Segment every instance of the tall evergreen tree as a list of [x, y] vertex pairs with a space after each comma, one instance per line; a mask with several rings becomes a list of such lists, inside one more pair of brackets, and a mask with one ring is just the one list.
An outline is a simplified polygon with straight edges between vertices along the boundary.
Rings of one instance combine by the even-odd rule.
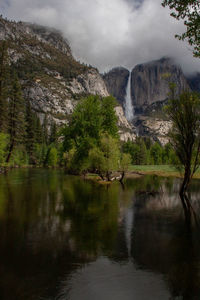
[[8, 111], [7, 110], [8, 104], [7, 100], [8, 94], [8, 88], [9, 68], [8, 63], [7, 48], [7, 44], [5, 41], [1, 41], [3, 42], [0, 42], [0, 131], [1, 131], [5, 132], [7, 128], [7, 115]]
[[35, 131], [34, 115], [31, 109], [30, 103], [31, 102], [27, 101], [26, 108], [26, 146], [27, 152], [29, 156], [29, 162], [30, 164], [34, 164], [35, 162], [34, 152], [35, 144]]
[[9, 101], [9, 116], [8, 133], [10, 134], [10, 138], [8, 155], [6, 161], [8, 163], [12, 154], [14, 147], [18, 144], [23, 142], [25, 137], [25, 104], [24, 99], [22, 95], [21, 88], [16, 72], [14, 71], [12, 75], [12, 84], [10, 92]]
[[50, 129], [49, 144], [55, 143], [57, 138], [57, 128], [56, 123], [52, 121]]
[[45, 114], [42, 126], [42, 134], [43, 144], [46, 144], [47, 146], [48, 142], [48, 124], [47, 115]]
[[39, 144], [41, 144], [43, 141], [42, 134], [43, 136], [42, 128], [39, 117], [35, 114], [34, 116], [34, 120], [35, 136], [35, 142]]

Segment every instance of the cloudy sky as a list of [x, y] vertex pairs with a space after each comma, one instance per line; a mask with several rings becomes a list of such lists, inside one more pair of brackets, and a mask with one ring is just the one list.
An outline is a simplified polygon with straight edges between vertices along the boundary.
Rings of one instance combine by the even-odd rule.
[[28, 21], [50, 26], [61, 30], [70, 43], [74, 55], [78, 59], [97, 67], [102, 72], [106, 71], [115, 66], [123, 66], [132, 69], [136, 64], [145, 62], [165, 56], [169, 56], [175, 58], [181, 65], [186, 73], [196, 71], [200, 71], [200, 59], [193, 58], [192, 51], [187, 43], [179, 41], [174, 38], [174, 34], [184, 32], [184, 27], [183, 22], [177, 21], [169, 16], [169, 9], [161, 7], [161, 0], [0, 0], [0, 12], [10, 19]]

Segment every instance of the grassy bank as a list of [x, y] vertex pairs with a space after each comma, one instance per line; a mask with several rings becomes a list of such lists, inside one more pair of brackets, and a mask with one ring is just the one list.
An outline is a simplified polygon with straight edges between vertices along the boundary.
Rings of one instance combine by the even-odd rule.
[[[132, 165], [130, 168], [130, 172], [136, 172], [140, 174], [151, 174], [161, 176], [167, 176], [181, 177], [181, 175], [177, 169], [174, 166], [170, 165]], [[194, 178], [200, 178], [200, 169], [198, 169], [194, 176]]]

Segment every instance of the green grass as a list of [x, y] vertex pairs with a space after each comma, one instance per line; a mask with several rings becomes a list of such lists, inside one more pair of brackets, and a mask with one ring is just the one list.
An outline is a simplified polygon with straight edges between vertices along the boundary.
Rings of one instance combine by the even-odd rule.
[[[137, 172], [143, 174], [154, 174], [160, 176], [170, 176], [181, 177], [181, 175], [180, 173], [174, 166], [170, 165], [131, 165], [130, 170], [131, 171], [133, 172]], [[194, 173], [194, 178], [200, 178], [200, 170], [199, 168], [195, 174]]]

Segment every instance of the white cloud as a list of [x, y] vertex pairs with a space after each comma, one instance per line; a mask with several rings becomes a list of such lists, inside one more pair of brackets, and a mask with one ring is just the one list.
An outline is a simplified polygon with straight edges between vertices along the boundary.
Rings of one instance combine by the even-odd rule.
[[[179, 41], [174, 38], [175, 33], [180, 33], [184, 30], [184, 26], [182, 22], [176, 20], [169, 16], [169, 9], [161, 7], [161, 0], [144, 0], [137, 10], [135, 7], [141, 1], [135, 0], [75, 0], [71, 1], [67, 0], [9, 0], [9, 5], [4, 7], [4, 14], [10, 18], [20, 20], [35, 22], [41, 24], [55, 27], [61, 30], [70, 42], [72, 50], [76, 58], [98, 67], [102, 71], [107, 70], [114, 66], [122, 65], [130, 69], [137, 64], [154, 59], [158, 59], [163, 56], [172, 56], [181, 64], [185, 72], [200, 71], [200, 60], [193, 58], [191, 50], [188, 50], [188, 44]], [[3, 9], [3, 4], [0, 4], [0, 9]]]

